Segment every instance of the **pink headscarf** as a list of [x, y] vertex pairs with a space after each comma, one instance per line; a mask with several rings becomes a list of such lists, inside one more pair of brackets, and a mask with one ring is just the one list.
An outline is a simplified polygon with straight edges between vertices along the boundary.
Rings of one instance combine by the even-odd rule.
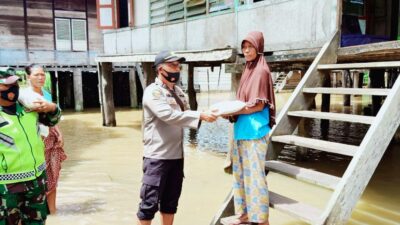
[[238, 99], [247, 103], [247, 106], [251, 107], [255, 105], [259, 102], [263, 102], [269, 106], [270, 114], [270, 127], [272, 127], [275, 123], [276, 108], [275, 105], [275, 99], [273, 87], [273, 83], [268, 65], [263, 55], [264, 47], [264, 43], [263, 32], [253, 31], [248, 34], [246, 38], [242, 42], [242, 46], [245, 41], [248, 42], [256, 48], [258, 54], [255, 60], [250, 62], [246, 62], [245, 68], [241, 78], [240, 83], [237, 94], [237, 99]]

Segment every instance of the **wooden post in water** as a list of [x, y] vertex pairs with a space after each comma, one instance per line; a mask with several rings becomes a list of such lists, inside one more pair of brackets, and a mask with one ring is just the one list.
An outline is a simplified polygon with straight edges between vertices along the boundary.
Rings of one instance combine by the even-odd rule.
[[240, 82], [241, 77], [241, 73], [231, 73], [231, 90], [235, 93], [237, 92]]
[[[348, 70], [343, 70], [342, 73], [342, 87], [345, 88], [351, 88], [351, 79], [350, 74]], [[351, 96], [349, 95], [344, 95], [343, 100], [344, 101], [343, 104], [345, 106], [350, 106], [351, 102]]]
[[[383, 88], [384, 86], [384, 77], [385, 69], [371, 69], [369, 74], [370, 78], [370, 87], [373, 88]], [[382, 100], [383, 100], [382, 96], [372, 96], [372, 115], [375, 116], [376, 116], [382, 104]]]
[[[143, 72], [144, 74], [144, 78], [145, 82], [144, 82], [146, 87], [155, 81], [156, 75], [157, 77], [156, 72], [154, 67], [153, 69], [153, 63], [142, 63]], [[143, 90], [145, 89], [144, 87]]]
[[197, 105], [196, 92], [194, 86], [194, 64], [190, 63], [189, 63], [188, 70], [188, 93], [190, 109], [193, 110], [197, 110], [198, 104]]
[[73, 71], [73, 84], [74, 92], [75, 110], [78, 112], [83, 111], [83, 98], [82, 79], [82, 69], [78, 68], [74, 68]]
[[[321, 111], [324, 112], [329, 112], [330, 110], [330, 94], [322, 94], [322, 98]], [[321, 120], [320, 127], [321, 131], [321, 135], [324, 139], [327, 138], [329, 131], [329, 120]], [[320, 72], [325, 74], [324, 75], [323, 87], [331, 87], [331, 78], [329, 73], [325, 72]]]
[[136, 83], [136, 73], [135, 69], [131, 68], [129, 71], [129, 78], [130, 94], [130, 98], [131, 104], [130, 104], [132, 108], [137, 108], [138, 106], [137, 88]]
[[103, 126], [110, 126], [115, 127], [116, 125], [116, 121], [114, 104], [113, 95], [113, 90], [112, 67], [112, 63], [106, 62], [102, 62], [99, 69], [100, 75], [100, 86], [101, 104], [103, 116]]

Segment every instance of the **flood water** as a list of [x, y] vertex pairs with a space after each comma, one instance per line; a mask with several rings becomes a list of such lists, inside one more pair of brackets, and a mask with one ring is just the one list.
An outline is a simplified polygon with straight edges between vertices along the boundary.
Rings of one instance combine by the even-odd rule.
[[[92, 224], [96, 225], [115, 224], [135, 224], [141, 181], [142, 152], [143, 148], [141, 141], [141, 124], [142, 112], [138, 110], [123, 109], [117, 112], [117, 128], [106, 128], [101, 126], [101, 114], [96, 109], [83, 113], [66, 113], [60, 125], [65, 137], [65, 150], [69, 158], [64, 162], [58, 189], [58, 215], [50, 216], [47, 224], [68, 225], [72, 224], [81, 225]], [[185, 180], [175, 225], [208, 225], [230, 191], [231, 177], [223, 172], [222, 167], [228, 146], [230, 124], [226, 120], [220, 119], [214, 124], [204, 123], [197, 134], [186, 130], [185, 143]], [[400, 145], [392, 143], [386, 152], [372, 179], [353, 213], [349, 224], [379, 224], [387, 225], [400, 224]], [[297, 200], [309, 203], [318, 207], [323, 207], [329, 199], [331, 191], [308, 184], [271, 172], [267, 178], [271, 190]], [[291, 163], [341, 176], [351, 158], [311, 151], [301, 161], [296, 160], [296, 154], [293, 148], [285, 148], [279, 159]], [[344, 123], [332, 123], [328, 133], [328, 140], [357, 144], [368, 127], [351, 125]], [[198, 97], [200, 110], [205, 110], [213, 103], [235, 97], [232, 93], [200, 93]], [[271, 209], [270, 221], [272, 225], [295, 225], [304, 223]], [[321, 135], [318, 121], [310, 120], [306, 129], [318, 139]], [[361, 113], [359, 104], [351, 108], [341, 108], [341, 98], [336, 98], [333, 110], [344, 112], [351, 110]], [[279, 110], [291, 93], [284, 93], [276, 95]], [[364, 104], [369, 101], [361, 98], [356, 100]], [[153, 224], [160, 224], [158, 216]]]

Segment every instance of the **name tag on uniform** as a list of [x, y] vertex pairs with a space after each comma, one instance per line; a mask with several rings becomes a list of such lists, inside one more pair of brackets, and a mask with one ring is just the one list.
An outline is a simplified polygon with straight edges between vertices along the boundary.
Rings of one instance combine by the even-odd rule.
[[173, 104], [177, 104], [176, 100], [172, 97], [168, 97], [170, 98], [167, 98], [167, 103], [172, 105]]

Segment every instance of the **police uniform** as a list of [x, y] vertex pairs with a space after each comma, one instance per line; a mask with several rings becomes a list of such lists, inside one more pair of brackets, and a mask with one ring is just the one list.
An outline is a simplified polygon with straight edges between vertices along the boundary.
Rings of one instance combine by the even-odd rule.
[[[183, 178], [183, 127], [198, 128], [200, 120], [200, 112], [188, 110], [188, 103], [182, 90], [176, 85], [173, 90], [168, 90], [170, 89], [157, 78], [155, 82], [146, 88], [143, 97], [144, 123], [143, 132], [144, 152], [143, 173], [142, 186], [140, 196], [142, 200], [137, 215], [140, 220], [150, 220], [154, 218], [154, 214], [159, 210], [163, 213], [172, 214], [176, 213], [178, 201], [180, 196]], [[179, 100], [181, 101], [184, 111], [181, 110]]]

